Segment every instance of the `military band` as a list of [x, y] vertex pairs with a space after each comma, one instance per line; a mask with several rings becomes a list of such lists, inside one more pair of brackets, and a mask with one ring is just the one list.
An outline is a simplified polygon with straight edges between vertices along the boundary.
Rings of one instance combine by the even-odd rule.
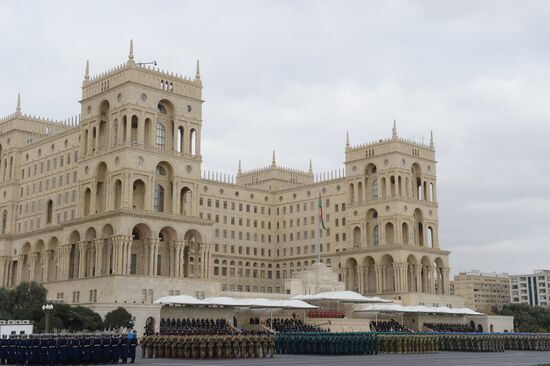
[[126, 334], [105, 333], [101, 334], [74, 335], [68, 334], [22, 335], [3, 336], [0, 340], [0, 364], [43, 365], [82, 364], [103, 364], [135, 362], [137, 342], [137, 338], [134, 333]]

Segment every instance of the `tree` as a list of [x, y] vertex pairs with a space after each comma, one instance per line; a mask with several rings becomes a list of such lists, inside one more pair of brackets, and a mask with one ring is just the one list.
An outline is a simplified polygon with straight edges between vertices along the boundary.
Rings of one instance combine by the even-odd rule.
[[17, 310], [22, 309], [29, 306], [43, 304], [46, 302], [47, 291], [44, 286], [35, 282], [24, 282], [19, 284], [16, 288], [12, 290], [13, 302], [13, 310]]
[[123, 307], [118, 307], [117, 309], [113, 310], [106, 314], [104, 324], [105, 324], [105, 328], [110, 329], [118, 329], [123, 328], [128, 326], [132, 319], [132, 315]]
[[13, 296], [11, 295], [11, 291], [5, 288], [0, 288], [0, 319], [2, 319], [6, 320], [11, 319], [11, 314], [13, 306]]
[[92, 310], [81, 306], [72, 307], [65, 304], [55, 304], [53, 311], [53, 316], [58, 317], [62, 322], [65, 328], [72, 331], [81, 331], [83, 330], [94, 331], [103, 329], [103, 322], [100, 315], [96, 313]]
[[531, 306], [527, 304], [506, 304], [498, 314], [501, 315], [514, 316], [514, 322], [517, 331], [524, 332], [550, 332], [550, 309], [537, 306]]

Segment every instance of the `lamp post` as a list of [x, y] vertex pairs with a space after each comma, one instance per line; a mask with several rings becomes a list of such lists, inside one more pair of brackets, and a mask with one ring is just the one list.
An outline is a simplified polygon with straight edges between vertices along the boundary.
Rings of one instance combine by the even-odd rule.
[[45, 333], [48, 333], [49, 331], [49, 319], [50, 315], [53, 311], [53, 305], [51, 304], [44, 304], [46, 305], [42, 305], [42, 309], [45, 314]]

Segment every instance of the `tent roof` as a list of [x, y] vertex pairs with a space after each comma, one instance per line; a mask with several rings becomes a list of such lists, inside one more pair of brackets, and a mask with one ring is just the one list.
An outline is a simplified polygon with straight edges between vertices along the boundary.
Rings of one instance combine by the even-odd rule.
[[437, 307], [415, 306], [405, 306], [398, 304], [365, 304], [362, 308], [354, 310], [357, 312], [389, 312], [412, 313], [430, 313], [441, 314], [464, 315], [482, 315], [482, 313], [479, 313], [471, 309], [465, 308], [456, 308], [452, 309], [447, 307]]
[[379, 297], [366, 297], [356, 292], [350, 291], [336, 291], [334, 292], [324, 292], [314, 295], [298, 295], [293, 297], [292, 300], [312, 301], [337, 300], [342, 302], [361, 303], [391, 303], [391, 300], [385, 300]]
[[156, 304], [170, 304], [191, 305], [204, 305], [204, 303], [200, 300], [199, 300], [192, 296], [184, 295], [178, 295], [176, 296], [166, 296], [158, 299], [153, 303]]
[[154, 302], [155, 304], [172, 305], [205, 306], [241, 307], [254, 308], [268, 308], [291, 309], [308, 309], [317, 308], [317, 306], [311, 305], [299, 300], [276, 300], [261, 298], [243, 298], [221, 297], [212, 297], [201, 300], [191, 296], [185, 295], [180, 295], [176, 296], [166, 296], [159, 299]]

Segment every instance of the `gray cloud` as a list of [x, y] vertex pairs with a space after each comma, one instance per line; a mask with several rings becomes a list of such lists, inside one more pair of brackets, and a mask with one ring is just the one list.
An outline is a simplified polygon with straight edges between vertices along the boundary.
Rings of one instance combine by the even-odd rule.
[[550, 163], [548, 146], [550, 113], [550, 68], [547, 36], [550, 32], [550, 3], [527, 1], [378, 1], [278, 1], [116, 1], [77, 2], [73, 1], [4, 1], [0, 3], [0, 110], [6, 115], [14, 110], [17, 92], [23, 93], [23, 111], [61, 119], [77, 112], [85, 60], [90, 59], [93, 74], [125, 61], [129, 38], [135, 39], [136, 57], [141, 61], [157, 60], [162, 68], [193, 76], [195, 59], [200, 58], [205, 90], [203, 145], [205, 168], [235, 173], [238, 158], [246, 169], [270, 163], [272, 149], [276, 149], [279, 163], [304, 169], [312, 157], [316, 172], [343, 167], [345, 132], [349, 130], [354, 144], [389, 136], [393, 118], [398, 120], [398, 131], [402, 136], [428, 139], [430, 129], [435, 133], [438, 162], [441, 238], [443, 247], [452, 251], [451, 262], [454, 272], [473, 268], [517, 273], [550, 266]]

